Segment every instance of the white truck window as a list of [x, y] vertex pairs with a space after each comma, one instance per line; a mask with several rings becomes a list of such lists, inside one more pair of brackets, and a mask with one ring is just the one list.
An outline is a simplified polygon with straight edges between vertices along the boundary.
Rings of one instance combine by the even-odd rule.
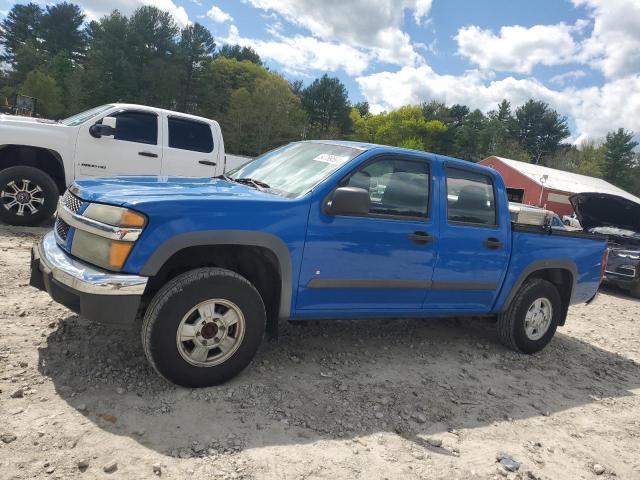
[[168, 117], [169, 137], [169, 147], [179, 149], [205, 153], [209, 153], [213, 151], [213, 139], [211, 129], [208, 124], [175, 117]]
[[117, 122], [116, 133], [114, 137], [117, 140], [156, 145], [158, 132], [158, 119], [157, 115], [148, 113], [140, 112], [130, 111], [116, 114]]

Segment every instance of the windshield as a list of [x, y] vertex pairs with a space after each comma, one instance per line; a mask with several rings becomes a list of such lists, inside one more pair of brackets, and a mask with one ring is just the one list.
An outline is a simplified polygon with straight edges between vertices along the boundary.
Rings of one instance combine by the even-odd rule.
[[267, 153], [253, 161], [240, 167], [228, 174], [233, 180], [250, 179], [269, 186], [270, 191], [292, 198], [298, 197], [311, 189], [332, 173], [361, 153], [360, 149], [330, 144], [309, 142], [302, 142], [287, 145]]
[[640, 233], [629, 230], [613, 227], [596, 227], [589, 230], [593, 233], [605, 235], [609, 235], [626, 237], [640, 240]]
[[59, 122], [67, 126], [77, 126], [92, 118], [97, 116], [104, 112], [113, 107], [112, 105], [102, 105], [67, 118]]

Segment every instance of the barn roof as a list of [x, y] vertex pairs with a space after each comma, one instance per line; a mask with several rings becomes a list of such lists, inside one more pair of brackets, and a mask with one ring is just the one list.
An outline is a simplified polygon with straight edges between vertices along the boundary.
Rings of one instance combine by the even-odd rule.
[[544, 188], [549, 189], [557, 190], [569, 193], [576, 193], [593, 192], [606, 193], [623, 197], [638, 203], [640, 203], [640, 198], [633, 195], [615, 186], [604, 180], [597, 178], [528, 163], [496, 156], [485, 159], [482, 163], [487, 164], [490, 159], [494, 158], [524, 175], [539, 185], [542, 185], [541, 178], [545, 175], [549, 176], [544, 183]]

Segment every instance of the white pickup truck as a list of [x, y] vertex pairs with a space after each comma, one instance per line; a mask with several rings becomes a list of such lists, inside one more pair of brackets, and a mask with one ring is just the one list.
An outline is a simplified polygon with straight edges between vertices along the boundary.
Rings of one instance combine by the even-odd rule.
[[13, 116], [0, 115], [0, 220], [13, 225], [35, 225], [50, 217], [55, 210], [59, 196], [76, 178], [118, 175], [172, 175], [206, 177], [217, 176], [250, 160], [244, 157], [225, 155], [223, 139], [219, 124], [213, 120], [161, 109], [131, 104], [110, 104], [97, 107], [60, 121]]

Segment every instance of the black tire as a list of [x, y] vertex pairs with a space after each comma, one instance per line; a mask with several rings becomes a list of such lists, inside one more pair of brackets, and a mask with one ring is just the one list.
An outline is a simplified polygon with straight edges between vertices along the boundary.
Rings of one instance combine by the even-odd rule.
[[[521, 353], [532, 354], [542, 350], [554, 336], [562, 314], [562, 305], [560, 295], [556, 287], [551, 283], [543, 279], [534, 278], [527, 281], [522, 285], [506, 310], [498, 316], [497, 329], [500, 342], [512, 349]], [[551, 322], [546, 332], [541, 338], [533, 340], [527, 335], [525, 327], [525, 317], [528, 310], [535, 300], [546, 297], [552, 307], [552, 315]]]
[[[201, 268], [184, 273], [169, 281], [153, 298], [145, 314], [142, 327], [142, 344], [147, 359], [158, 373], [169, 381], [182, 386], [191, 388], [211, 386], [223, 383], [240, 373], [251, 361], [260, 345], [264, 335], [266, 322], [265, 306], [259, 293], [248, 280], [234, 272], [219, 268]], [[196, 306], [209, 299], [222, 299], [233, 303], [241, 312], [244, 318], [244, 334], [235, 352], [223, 362], [214, 366], [196, 366], [186, 361], [177, 344], [178, 328], [183, 318]]]
[[640, 299], [640, 283], [637, 283], [635, 286], [630, 289], [630, 295], [635, 298]]
[[[15, 166], [0, 171], [0, 220], [8, 224], [18, 226], [34, 226], [51, 217], [57, 206], [59, 192], [55, 182], [48, 174], [36, 168], [27, 166]], [[35, 193], [29, 194], [29, 206], [20, 202], [12, 205], [15, 199], [15, 192], [22, 189], [26, 185]], [[37, 208], [32, 212], [31, 207]]]

